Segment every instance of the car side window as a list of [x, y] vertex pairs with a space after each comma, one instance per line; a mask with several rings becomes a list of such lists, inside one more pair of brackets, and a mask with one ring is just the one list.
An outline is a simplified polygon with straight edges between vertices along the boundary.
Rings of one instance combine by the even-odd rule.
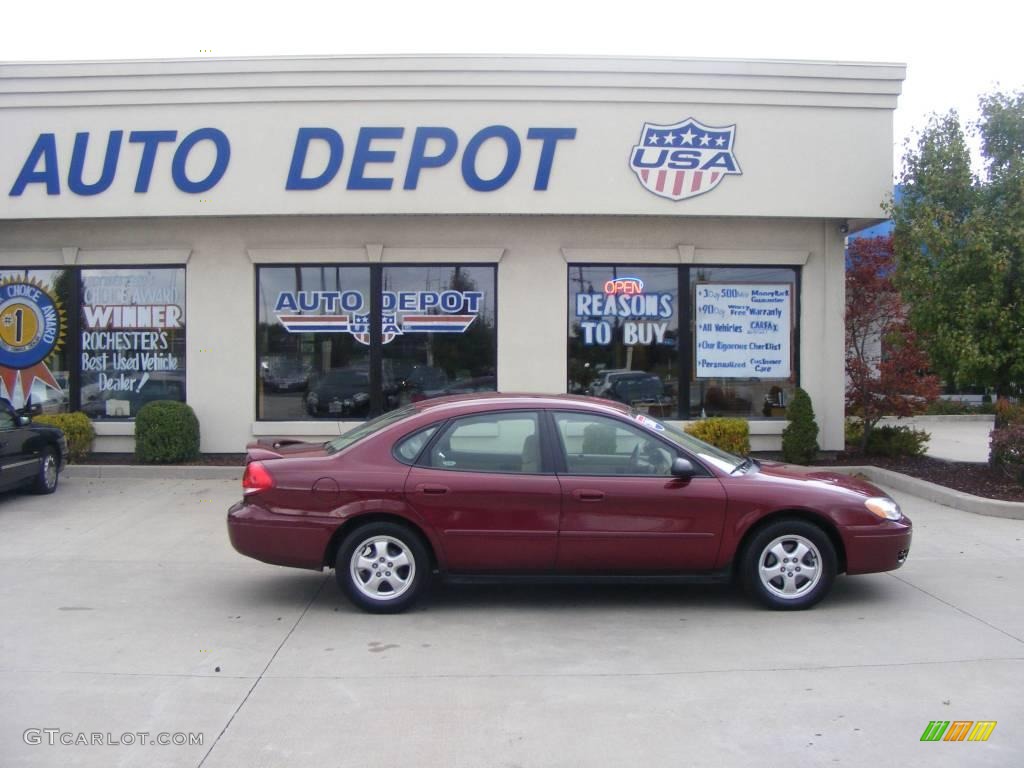
[[416, 432], [399, 442], [395, 449], [396, 456], [402, 461], [407, 463], [411, 463], [415, 462], [423, 448], [437, 430], [437, 425]]
[[610, 418], [588, 414], [561, 412], [554, 415], [562, 445], [568, 474], [603, 476], [670, 476], [673, 459], [677, 456], [665, 444], [635, 427]]
[[457, 419], [448, 426], [430, 449], [427, 465], [433, 468], [447, 470], [504, 473], [539, 474], [543, 471], [541, 457], [539, 419], [536, 412], [490, 413]]

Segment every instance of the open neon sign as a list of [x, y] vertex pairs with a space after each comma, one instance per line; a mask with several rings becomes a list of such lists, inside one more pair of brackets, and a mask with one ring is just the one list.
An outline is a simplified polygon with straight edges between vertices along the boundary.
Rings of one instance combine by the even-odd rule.
[[644, 285], [641, 279], [633, 277], [623, 277], [609, 280], [604, 284], [604, 291], [606, 295], [638, 295], [643, 293]]

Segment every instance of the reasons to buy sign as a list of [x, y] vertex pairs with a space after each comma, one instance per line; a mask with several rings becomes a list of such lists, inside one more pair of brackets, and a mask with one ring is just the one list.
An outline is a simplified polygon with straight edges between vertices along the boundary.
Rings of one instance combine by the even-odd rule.
[[737, 378], [788, 379], [792, 373], [792, 320], [793, 284], [698, 283], [696, 289], [696, 327], [695, 374], [697, 378]]

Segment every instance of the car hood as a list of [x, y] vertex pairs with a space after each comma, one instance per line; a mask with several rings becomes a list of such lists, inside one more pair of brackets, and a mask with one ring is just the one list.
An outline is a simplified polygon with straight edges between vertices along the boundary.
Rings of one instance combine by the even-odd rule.
[[327, 456], [326, 443], [314, 443], [282, 438], [262, 438], [246, 445], [246, 463], [253, 461], [263, 461], [282, 458]]
[[873, 484], [859, 477], [825, 468], [803, 466], [767, 461], [760, 461], [760, 474], [786, 481], [823, 484], [867, 497], [882, 496], [887, 495]]

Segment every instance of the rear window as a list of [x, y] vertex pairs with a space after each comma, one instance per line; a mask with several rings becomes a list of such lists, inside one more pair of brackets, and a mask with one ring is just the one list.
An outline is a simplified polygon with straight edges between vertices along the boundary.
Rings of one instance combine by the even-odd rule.
[[326, 453], [333, 454], [372, 434], [392, 425], [414, 414], [416, 410], [415, 406], [409, 405], [384, 414], [357, 427], [329, 442], [325, 445]]

